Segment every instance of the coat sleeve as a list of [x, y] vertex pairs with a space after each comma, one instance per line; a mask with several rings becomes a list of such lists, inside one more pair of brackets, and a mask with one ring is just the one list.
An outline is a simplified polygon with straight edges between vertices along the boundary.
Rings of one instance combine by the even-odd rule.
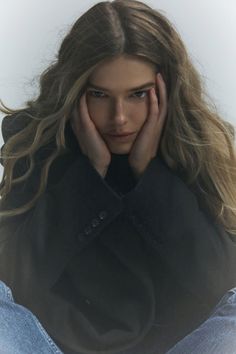
[[124, 197], [125, 208], [130, 219], [138, 231], [145, 236], [157, 253], [169, 267], [179, 282], [202, 301], [209, 304], [216, 303], [225, 292], [236, 285], [236, 237], [227, 233], [222, 226], [215, 222], [199, 206], [196, 196], [187, 186], [168, 166], [160, 157], [156, 156], [150, 163], [135, 188]]
[[[40, 197], [33, 208], [28, 212], [19, 216], [2, 219], [0, 223], [0, 231], [1, 239], [0, 243], [1, 253], [1, 268], [0, 272], [4, 270], [8, 275], [12, 274], [12, 283], [18, 275], [14, 271], [21, 271], [21, 279], [27, 274], [26, 269], [37, 269], [37, 277], [50, 286], [55, 281], [65, 267], [67, 262], [74, 254], [88, 245], [122, 210], [122, 202], [119, 196], [114, 193], [99, 176], [87, 160], [86, 157], [81, 156], [76, 158], [67, 158], [67, 162], [71, 160], [67, 169], [62, 178], [55, 184], [46, 190]], [[22, 193], [18, 192], [18, 198], [22, 198]], [[11, 263], [12, 272], [8, 271]]]
[[[16, 114], [4, 116], [2, 120], [1, 128], [3, 140], [4, 140], [4, 144], [1, 147], [1, 154], [5, 144], [10, 137], [16, 134], [21, 130], [25, 128], [30, 121], [30, 119], [27, 115], [20, 113], [16, 113]], [[15, 171], [15, 175], [20, 175], [22, 172], [21, 168], [22, 168], [25, 163], [25, 159], [20, 159], [16, 165]], [[3, 160], [1, 157], [0, 160], [1, 165], [3, 165]]]
[[[61, 273], [69, 259], [77, 252], [83, 248], [102, 232], [103, 228], [113, 220], [122, 210], [122, 200], [106, 183], [93, 167], [85, 155], [69, 153], [58, 157], [53, 164], [49, 177], [50, 181], [46, 190], [37, 201], [34, 207], [27, 212], [18, 216], [2, 218], [0, 220], [0, 278], [12, 287], [14, 283], [30, 277], [29, 270], [34, 271], [38, 279], [49, 286], [54, 282]], [[22, 205], [26, 200], [30, 200], [35, 187], [39, 182], [40, 170], [36, 169], [29, 180], [13, 189], [5, 203], [0, 203], [0, 211], [6, 207], [11, 208]], [[6, 138], [6, 134], [4, 131], [2, 136]]]

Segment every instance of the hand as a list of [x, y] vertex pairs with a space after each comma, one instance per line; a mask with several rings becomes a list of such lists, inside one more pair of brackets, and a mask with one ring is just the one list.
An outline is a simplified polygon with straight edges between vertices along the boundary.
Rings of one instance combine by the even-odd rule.
[[108, 167], [111, 161], [111, 155], [107, 146], [105, 142], [102, 138], [90, 117], [89, 114], [86, 101], [86, 92], [80, 97], [79, 108], [79, 112], [77, 112], [77, 108], [73, 109], [72, 116], [70, 123], [82, 151], [89, 159], [92, 164], [99, 174], [103, 177], [105, 177]]
[[137, 180], [138, 180], [145, 170], [151, 159], [155, 157], [158, 149], [165, 120], [167, 113], [167, 92], [165, 83], [162, 77], [157, 75], [156, 79], [157, 81], [157, 88], [159, 93], [160, 99], [160, 104], [159, 106], [158, 98], [156, 94], [154, 89], [150, 90], [150, 109], [148, 117], [141, 129], [131, 149], [129, 156], [129, 163]]

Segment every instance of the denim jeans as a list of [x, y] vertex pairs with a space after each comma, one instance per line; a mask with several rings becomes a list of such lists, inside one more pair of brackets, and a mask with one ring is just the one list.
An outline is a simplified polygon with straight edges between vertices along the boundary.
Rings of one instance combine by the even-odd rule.
[[222, 298], [211, 313], [209, 318], [196, 329], [177, 343], [174, 347], [169, 350], [166, 354], [236, 354], [236, 287], [228, 291]]
[[53, 353], [63, 354], [44, 329], [36, 317], [29, 310], [22, 306], [15, 303], [10, 289], [0, 280], [0, 354], [55, 354]]
[[[48, 354], [52, 353], [63, 354], [47, 333], [38, 320], [29, 310], [22, 306], [15, 303], [10, 289], [0, 280], [0, 354]], [[236, 354], [236, 287], [226, 293], [211, 313], [210, 317], [191, 333], [180, 341], [165, 354]]]

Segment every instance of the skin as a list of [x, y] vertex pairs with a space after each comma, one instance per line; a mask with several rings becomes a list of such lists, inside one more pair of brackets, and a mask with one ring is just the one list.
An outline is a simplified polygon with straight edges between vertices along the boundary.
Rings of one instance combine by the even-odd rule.
[[[158, 149], [167, 113], [167, 95], [166, 86], [162, 76], [157, 74], [154, 64], [148, 61], [135, 56], [122, 55], [122, 56], [107, 60], [98, 66], [89, 78], [87, 87], [85, 92], [81, 97], [78, 106], [74, 110], [70, 120], [72, 128], [83, 153], [87, 156], [94, 167], [102, 177], [105, 177], [108, 168], [111, 161], [111, 153], [118, 154], [128, 154], [128, 160], [136, 178], [139, 179], [144, 172], [151, 159], [155, 157]], [[125, 132], [136, 132], [130, 138], [121, 141], [106, 135], [111, 132], [117, 134]], [[151, 83], [148, 87], [132, 91], [129, 90], [149, 82]], [[92, 87], [91, 85], [95, 85], [103, 88], [103, 90]]]

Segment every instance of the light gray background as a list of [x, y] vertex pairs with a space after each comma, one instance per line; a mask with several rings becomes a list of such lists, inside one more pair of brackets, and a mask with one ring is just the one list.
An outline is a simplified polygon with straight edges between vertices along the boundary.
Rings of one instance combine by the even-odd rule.
[[[0, 98], [7, 105], [12, 108], [24, 107], [24, 102], [34, 97], [38, 91], [38, 78], [42, 71], [46, 69], [57, 52], [63, 38], [78, 17], [98, 1], [59, 0], [43, 0], [39, 2], [35, 0], [0, 0], [0, 41], [1, 45], [0, 66]], [[209, 95], [214, 101], [221, 115], [236, 126], [236, 116], [234, 106], [236, 99], [236, 47], [235, 43], [236, 29], [236, 0], [199, 0], [195, 2], [187, 0], [154, 0], [144, 2], [160, 11], [170, 19], [181, 36], [195, 65], [202, 75]], [[0, 133], [0, 145], [4, 144]], [[4, 115], [0, 113], [0, 124]], [[0, 165], [0, 178], [2, 175], [2, 169]]]

